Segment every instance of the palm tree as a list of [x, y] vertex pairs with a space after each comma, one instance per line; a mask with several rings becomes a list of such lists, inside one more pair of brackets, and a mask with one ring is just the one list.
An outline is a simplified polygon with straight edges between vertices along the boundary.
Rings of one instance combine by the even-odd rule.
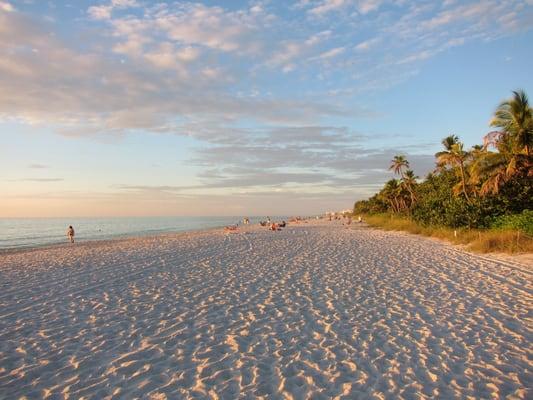
[[400, 174], [403, 179], [404, 174], [402, 170], [410, 168], [409, 167], [409, 163], [405, 157], [406, 156], [400, 155], [396, 155], [391, 162], [391, 166], [390, 164], [389, 170], [393, 170], [395, 174]]
[[[484, 152], [477, 158], [472, 166], [472, 182], [478, 184], [482, 182], [480, 193], [484, 195], [491, 193], [498, 193], [500, 188], [513, 177], [524, 176], [533, 176], [533, 161], [531, 153], [531, 149], [533, 142], [533, 112], [524, 90], [513, 91], [513, 98], [502, 102], [498, 107], [490, 124], [492, 126], [501, 128], [501, 130], [491, 132], [484, 137]], [[489, 145], [494, 147], [499, 151], [495, 152], [488, 151]]]
[[409, 193], [410, 197], [410, 206], [412, 207], [416, 201], [416, 196], [414, 192], [414, 186], [415, 186], [417, 182], [418, 176], [415, 176], [414, 172], [411, 170], [407, 170], [404, 175], [402, 179], [402, 183], [403, 183]]
[[502, 102], [498, 107], [489, 125], [502, 129], [498, 132], [503, 136], [507, 136], [510, 143], [516, 152], [522, 152], [529, 156], [533, 145], [533, 112], [526, 94], [523, 90], [513, 91], [513, 98]]
[[490, 193], [497, 194], [502, 186], [513, 178], [528, 176], [529, 177], [533, 176], [533, 162], [532, 157], [525, 154], [511, 152], [508, 148], [507, 144], [498, 145], [500, 151], [496, 152], [488, 151], [481, 153], [479, 157], [475, 158], [473, 163], [470, 168], [471, 174], [471, 182], [477, 185], [481, 184], [479, 192], [482, 196]]
[[401, 208], [398, 199], [398, 194], [399, 184], [397, 179], [392, 179], [387, 181], [385, 185], [379, 194], [385, 202], [389, 203], [393, 212], [399, 212]]
[[450, 135], [443, 139], [441, 143], [442, 143], [445, 149], [445, 150], [450, 151], [453, 145], [459, 143], [459, 137], [455, 135]]
[[440, 169], [447, 167], [445, 166], [457, 167], [460, 175], [460, 188], [459, 192], [463, 193], [467, 201], [471, 202], [467, 192], [467, 182], [465, 169], [465, 165], [471, 157], [470, 152], [463, 150], [463, 143], [459, 141], [458, 137], [454, 135], [450, 135], [442, 140], [442, 143], [446, 150], [434, 154], [437, 159], [437, 167]]
[[499, 152], [487, 152], [475, 160], [470, 169], [471, 173], [470, 182], [476, 185], [481, 184], [479, 192], [482, 197], [490, 193], [497, 194], [499, 190], [515, 173], [516, 169], [513, 167], [514, 163], [509, 164], [509, 158], [507, 154]]
[[487, 151], [483, 145], [473, 145], [470, 151], [471, 158], [471, 162], [468, 169], [469, 171], [469, 189], [471, 190], [475, 197], [479, 197], [480, 193], [478, 189], [478, 183], [474, 177], [473, 177], [476, 173], [475, 169], [477, 164], [481, 158], [485, 157]]

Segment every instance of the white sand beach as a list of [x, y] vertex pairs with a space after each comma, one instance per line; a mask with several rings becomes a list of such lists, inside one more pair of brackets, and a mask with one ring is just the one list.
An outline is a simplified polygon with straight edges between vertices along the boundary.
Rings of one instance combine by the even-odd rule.
[[243, 399], [262, 398], [285, 399], [318, 399], [533, 398], [533, 265], [470, 254], [446, 244], [409, 234], [385, 232], [357, 225], [348, 228], [335, 223], [310, 222], [274, 232], [256, 226], [234, 233], [214, 231], [70, 245], [27, 251], [0, 254], [0, 398], [101, 399]]

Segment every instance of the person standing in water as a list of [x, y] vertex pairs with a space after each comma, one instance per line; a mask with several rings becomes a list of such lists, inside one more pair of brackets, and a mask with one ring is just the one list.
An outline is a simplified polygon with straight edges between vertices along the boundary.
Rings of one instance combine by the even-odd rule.
[[67, 236], [72, 244], [73, 242], [74, 244], [74, 240], [75, 232], [72, 226], [69, 226], [67, 230]]

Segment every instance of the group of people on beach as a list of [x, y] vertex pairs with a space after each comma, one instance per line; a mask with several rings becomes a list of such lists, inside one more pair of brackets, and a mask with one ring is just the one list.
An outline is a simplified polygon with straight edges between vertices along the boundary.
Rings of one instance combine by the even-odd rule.
[[278, 223], [272, 222], [269, 228], [270, 230], [274, 231], [278, 231], [282, 228], [286, 227], [286, 222], [284, 221], [280, 222], [282, 223]]
[[[352, 216], [343, 214], [342, 217], [342, 224], [345, 225], [350, 225], [352, 221]], [[330, 214], [328, 217], [329, 221], [340, 220], [341, 220], [341, 216], [335, 215]], [[360, 214], [357, 219], [358, 223], [362, 223], [363, 221], [362, 217]], [[347, 220], [346, 221], [346, 222], [343, 221]]]
[[270, 217], [267, 217], [266, 221], [260, 221], [259, 224], [264, 227], [268, 227], [269, 230], [274, 231], [278, 231], [282, 228], [286, 227], [287, 223], [284, 219], [282, 222], [275, 222], [270, 219]]
[[[266, 221], [260, 221], [260, 225], [268, 227], [269, 230], [276, 231], [280, 230], [286, 226], [286, 221], [279, 222], [277, 223], [272, 221], [268, 216]], [[70, 243], [74, 243], [74, 239], [75, 233], [74, 228], [70, 225], [67, 230], [66, 234], [68, 239]], [[226, 226], [225, 229], [227, 231], [237, 231], [238, 224], [234, 225]], [[247, 217], [243, 219], [243, 224], [248, 225], [251, 221]], [[361, 223], [362, 221], [362, 216], [358, 216], [358, 222]], [[348, 226], [351, 222], [351, 217], [348, 217]], [[298, 217], [295, 222], [302, 220]], [[329, 218], [330, 222], [332, 219], [331, 214]], [[338, 217], [334, 218], [337, 219]]]

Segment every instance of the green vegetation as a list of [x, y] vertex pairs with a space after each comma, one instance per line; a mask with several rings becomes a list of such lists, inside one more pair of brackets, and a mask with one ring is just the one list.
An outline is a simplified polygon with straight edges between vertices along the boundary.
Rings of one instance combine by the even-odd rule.
[[395, 156], [389, 168], [400, 178], [389, 180], [380, 191], [369, 199], [355, 202], [353, 215], [366, 214], [368, 223], [388, 229], [403, 230], [451, 240], [456, 243], [468, 244], [471, 249], [484, 252], [492, 251], [520, 252], [533, 250], [533, 156], [531, 152], [533, 141], [533, 113], [526, 94], [522, 91], [515, 91], [512, 98], [499, 104], [490, 125], [498, 129], [487, 134], [482, 145], [476, 145], [467, 151], [457, 135], [446, 136], [442, 142], [444, 149], [436, 154], [436, 169], [419, 183], [410, 166], [409, 161], [402, 155]]
[[533, 236], [533, 210], [524, 210], [521, 214], [505, 215], [495, 218], [491, 226], [492, 228], [506, 230], [515, 230], [524, 232], [528, 235]]
[[365, 219], [369, 224], [386, 230], [403, 231], [415, 234], [419, 234], [449, 241], [455, 244], [467, 245], [469, 249], [483, 253], [490, 252], [522, 253], [527, 252], [533, 252], [533, 241], [532, 237], [522, 231], [507, 226], [502, 229], [488, 229], [452, 228], [441, 226], [424, 226], [405, 216], [390, 213], [388, 214], [373, 214], [367, 215]]

